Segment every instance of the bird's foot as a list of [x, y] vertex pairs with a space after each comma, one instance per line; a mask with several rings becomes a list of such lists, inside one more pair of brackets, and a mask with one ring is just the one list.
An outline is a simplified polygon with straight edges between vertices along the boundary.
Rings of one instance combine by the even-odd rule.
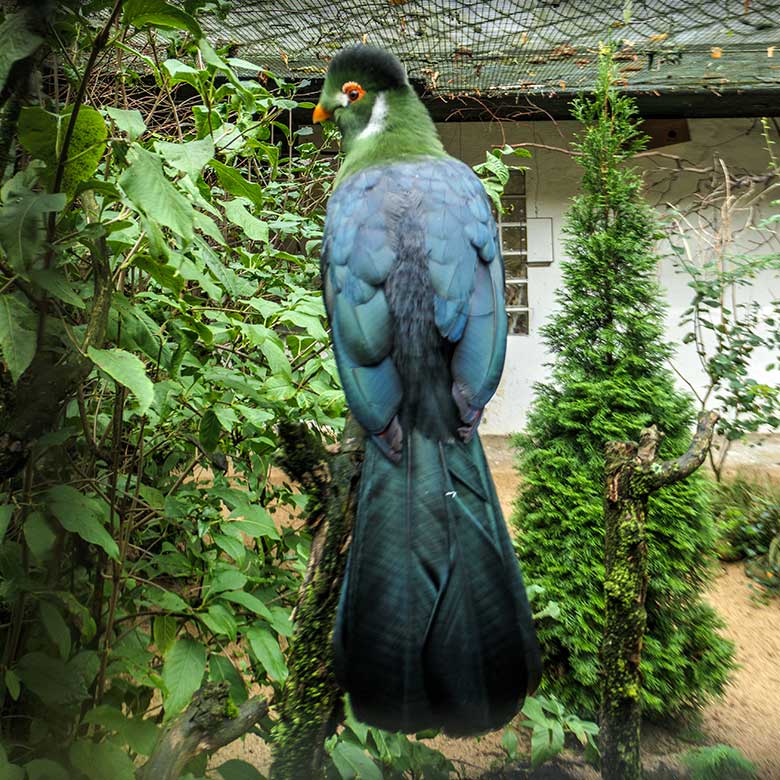
[[382, 431], [372, 436], [374, 441], [384, 456], [397, 465], [401, 461], [403, 438], [403, 430], [397, 416], [394, 416], [386, 428]]
[[472, 439], [480, 422], [484, 408], [472, 406], [466, 398], [461, 386], [457, 382], [452, 385], [452, 396], [458, 409], [461, 420], [464, 424], [458, 428], [458, 433], [461, 439], [467, 443]]

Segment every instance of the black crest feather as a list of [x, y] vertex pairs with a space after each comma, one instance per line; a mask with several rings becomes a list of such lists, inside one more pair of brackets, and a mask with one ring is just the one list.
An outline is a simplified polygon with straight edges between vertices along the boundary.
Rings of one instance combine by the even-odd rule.
[[407, 83], [406, 73], [400, 61], [392, 54], [377, 47], [365, 45], [358, 45], [340, 51], [331, 61], [328, 70], [328, 76], [333, 76], [339, 79], [359, 78], [382, 89], [390, 89], [400, 87]]

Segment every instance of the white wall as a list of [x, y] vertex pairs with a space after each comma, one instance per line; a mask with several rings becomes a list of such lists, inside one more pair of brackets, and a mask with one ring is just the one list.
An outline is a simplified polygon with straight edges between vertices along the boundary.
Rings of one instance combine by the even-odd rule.
[[[480, 431], [489, 434], [508, 434], [522, 429], [533, 394], [533, 384], [547, 378], [547, 356], [538, 331], [554, 308], [554, 292], [560, 284], [560, 262], [565, 256], [561, 229], [570, 198], [579, 191], [580, 169], [569, 155], [543, 146], [568, 149], [578, 122], [447, 123], [437, 126], [448, 152], [470, 164], [484, 161], [485, 149], [506, 143], [540, 144], [530, 148], [533, 156], [522, 163], [528, 167], [526, 175], [527, 217], [551, 217], [553, 226], [553, 263], [549, 266], [528, 268], [530, 331], [529, 336], [510, 336], [504, 375], [496, 395], [487, 408]], [[653, 155], [639, 161], [646, 178], [648, 199], [662, 211], [667, 201], [686, 209], [697, 203], [697, 192], [707, 194], [714, 184], [701, 172], [677, 170], [680, 166], [690, 169], [711, 168], [716, 157], [722, 158], [732, 174], [761, 174], [767, 171], [768, 159], [758, 121], [749, 119], [690, 120], [691, 141], [654, 150], [673, 157]], [[675, 271], [667, 246], [659, 246], [659, 279], [666, 292], [669, 305], [667, 324], [670, 339], [677, 342], [683, 334], [677, 324], [691, 297], [686, 278]], [[675, 368], [696, 387], [704, 384], [693, 345], [679, 345], [674, 361]], [[738, 233], [744, 251], [780, 251], [778, 236], [747, 229]], [[780, 296], [780, 279], [766, 273], [757, 285], [741, 293], [743, 299], [753, 298], [764, 304]], [[690, 228], [685, 232], [694, 256], [700, 260], [712, 254]], [[780, 382], [780, 373], [767, 374], [763, 369], [769, 356], [758, 356], [756, 377], [775, 384]], [[758, 204], [766, 215], [768, 197]], [[720, 177], [714, 186], [723, 184]]]

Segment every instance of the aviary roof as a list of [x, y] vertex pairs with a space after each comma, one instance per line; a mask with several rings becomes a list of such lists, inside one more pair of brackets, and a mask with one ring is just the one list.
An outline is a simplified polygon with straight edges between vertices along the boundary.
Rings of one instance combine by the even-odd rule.
[[235, 3], [224, 22], [207, 21], [210, 37], [239, 44], [238, 55], [285, 77], [322, 79], [330, 56], [342, 47], [363, 41], [389, 49], [403, 60], [411, 79], [421, 81], [433, 95], [545, 94], [576, 91], [593, 85], [598, 44], [611, 38], [620, 48], [619, 60], [626, 87], [633, 92], [670, 92], [756, 90], [780, 92], [780, 0], [722, 0], [718, 2], [674, 0], [534, 0], [477, 2], [449, 0], [299, 0]]

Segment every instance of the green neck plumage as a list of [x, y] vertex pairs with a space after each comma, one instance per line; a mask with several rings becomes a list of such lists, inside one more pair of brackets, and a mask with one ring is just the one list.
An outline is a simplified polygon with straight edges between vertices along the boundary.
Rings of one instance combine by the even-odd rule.
[[371, 133], [371, 124], [362, 126], [346, 121], [340, 123], [345, 157], [335, 181], [336, 186], [353, 174], [369, 166], [421, 157], [447, 157], [429, 113], [410, 86], [383, 92], [374, 101], [385, 100], [386, 111], [372, 111], [372, 115], [385, 114], [375, 124], [380, 128]]

